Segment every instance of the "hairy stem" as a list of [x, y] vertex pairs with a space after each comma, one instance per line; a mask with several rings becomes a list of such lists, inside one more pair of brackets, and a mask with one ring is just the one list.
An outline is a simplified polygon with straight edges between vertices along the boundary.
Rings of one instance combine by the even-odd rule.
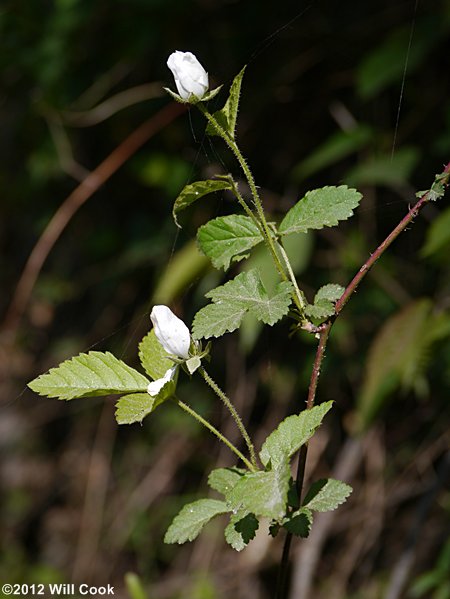
[[249, 470], [254, 471], [256, 468], [234, 445], [211, 424], [187, 404], [178, 399], [174, 397], [173, 400], [178, 406], [194, 418], [211, 432], [231, 450], [246, 466]]
[[283, 280], [287, 281], [288, 277], [284, 269], [274, 243], [273, 237], [266, 219], [254, 178], [247, 163], [233, 138], [222, 128], [214, 117], [205, 107], [201, 102], [196, 105], [200, 110], [219, 136], [223, 139], [235, 156], [248, 182], [252, 196], [253, 201], [259, 221], [261, 225], [261, 231], [264, 237], [266, 243], [272, 256], [276, 267]]
[[257, 461], [254, 446], [242, 421], [234, 406], [225, 393], [220, 388], [205, 370], [202, 366], [198, 371], [205, 381], [222, 401], [229, 411], [235, 422], [245, 441], [249, 451], [252, 465], [252, 470], [257, 470]]

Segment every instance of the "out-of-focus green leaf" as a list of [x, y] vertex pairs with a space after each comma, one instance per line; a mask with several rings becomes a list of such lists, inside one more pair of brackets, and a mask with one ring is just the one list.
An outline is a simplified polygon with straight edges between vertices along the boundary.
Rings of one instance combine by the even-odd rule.
[[348, 184], [360, 187], [364, 185], [376, 185], [395, 186], [407, 183], [420, 157], [420, 151], [416, 148], [410, 148], [404, 147], [397, 150], [393, 156], [385, 154], [374, 158], [356, 167], [347, 173], [344, 179]]
[[430, 347], [436, 341], [444, 338], [450, 334], [450, 315], [444, 313], [438, 314], [432, 314], [432, 302], [428, 299], [423, 299], [412, 303], [393, 315], [381, 329], [372, 344], [367, 358], [364, 378], [360, 395], [358, 399], [357, 414], [360, 428], [365, 429], [372, 423], [393, 391], [400, 386], [407, 390], [416, 387], [422, 379], [430, 357]]
[[448, 207], [435, 219], [427, 231], [425, 243], [421, 250], [422, 256], [427, 257], [431, 256], [447, 248], [450, 250], [450, 207]]
[[294, 167], [291, 173], [292, 180], [296, 182], [300, 182], [319, 171], [358, 151], [368, 143], [372, 136], [372, 131], [368, 126], [360, 125], [352, 129], [345, 131], [339, 131], [331, 136], [315, 150], [304, 160]]
[[427, 18], [415, 23], [413, 39], [410, 39], [411, 33], [410, 26], [395, 30], [376, 48], [368, 53], [361, 62], [357, 73], [356, 88], [360, 96], [365, 99], [371, 98], [393, 83], [402, 81], [406, 66], [409, 77], [424, 59], [445, 32], [445, 26], [436, 18]]
[[194, 240], [190, 240], [181, 249], [177, 251], [166, 266], [162, 275], [158, 282], [152, 298], [152, 304], [160, 304], [169, 305], [207, 269], [210, 265], [209, 259], [199, 251]]

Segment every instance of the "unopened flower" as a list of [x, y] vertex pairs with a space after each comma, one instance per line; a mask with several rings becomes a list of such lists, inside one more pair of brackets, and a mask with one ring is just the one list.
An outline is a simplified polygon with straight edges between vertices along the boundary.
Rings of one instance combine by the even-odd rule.
[[163, 377], [154, 381], [150, 382], [147, 388], [147, 392], [153, 397], [157, 396], [159, 393], [168, 382], [174, 379], [177, 371], [177, 366], [174, 366], [167, 370]]
[[209, 87], [208, 74], [194, 55], [190, 52], [176, 51], [169, 56], [167, 64], [174, 76], [175, 82], [179, 95], [182, 99], [187, 101], [193, 95], [199, 100], [205, 95]]
[[175, 315], [167, 306], [162, 305], [158, 305], [153, 307], [150, 318], [153, 324], [156, 337], [166, 352], [179, 358], [186, 359], [189, 357], [189, 350], [191, 343], [191, 338], [189, 330], [185, 323]]

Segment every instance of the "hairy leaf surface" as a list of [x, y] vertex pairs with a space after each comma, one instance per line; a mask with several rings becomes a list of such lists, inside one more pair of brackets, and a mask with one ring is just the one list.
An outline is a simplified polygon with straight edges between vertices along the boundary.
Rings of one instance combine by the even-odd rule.
[[273, 296], [269, 297], [256, 270], [240, 273], [236, 278], [206, 294], [213, 302], [200, 310], [195, 316], [193, 324], [193, 337], [197, 339], [201, 338], [218, 337], [227, 332], [231, 332], [238, 328], [245, 314], [249, 312], [266, 324], [272, 325], [283, 317], [288, 311], [291, 300], [292, 283], [282, 282], [276, 288]]
[[214, 266], [219, 269], [221, 268], [228, 269], [232, 258], [241, 257], [242, 253], [247, 251], [264, 240], [258, 227], [250, 217], [243, 215], [231, 215], [217, 218], [210, 221], [205, 225], [199, 228], [197, 238], [200, 249], [210, 258]]
[[310, 229], [321, 229], [326, 226], [335, 226], [341, 221], [347, 219], [353, 215], [353, 209], [357, 207], [362, 197], [360, 193], [354, 189], [349, 189], [347, 186], [343, 185], [338, 187], [329, 186], [311, 191], [306, 193], [305, 197], [296, 203], [294, 207], [290, 209], [281, 223], [279, 228], [279, 232], [284, 235], [295, 233], [304, 232]]
[[164, 540], [167, 543], [176, 543], [181, 544], [187, 541], [193, 541], [198, 535], [206, 524], [215, 516], [229, 512], [230, 510], [225, 502], [213, 499], [201, 499], [192, 503], [185, 505], [172, 522], [167, 531]]
[[63, 400], [69, 400], [77, 398], [146, 391], [149, 383], [147, 378], [108, 352], [92, 351], [86, 354], [82, 353], [75, 357], [62, 363], [57, 367], [38, 377], [27, 385], [38, 394]]

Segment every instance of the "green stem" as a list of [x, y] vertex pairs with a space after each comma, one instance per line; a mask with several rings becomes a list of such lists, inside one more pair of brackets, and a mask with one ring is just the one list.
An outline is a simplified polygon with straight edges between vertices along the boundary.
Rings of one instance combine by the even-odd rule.
[[198, 370], [198, 371], [205, 381], [212, 389], [222, 401], [229, 411], [234, 420], [246, 443], [250, 454], [252, 466], [251, 470], [257, 470], [257, 463], [255, 451], [253, 444], [240, 417], [232, 403], [226, 395], [205, 370], [202, 366]]
[[256, 469], [254, 465], [223, 435], [211, 424], [187, 404], [186, 404], [177, 398], [173, 396], [173, 401], [182, 409], [194, 418], [211, 432], [231, 450], [246, 466], [250, 471], [255, 471]]
[[214, 129], [219, 136], [223, 139], [235, 156], [239, 163], [243, 171], [248, 182], [258, 217], [262, 227], [263, 236], [275, 263], [277, 270], [284, 281], [288, 281], [288, 277], [284, 269], [277, 252], [269, 226], [267, 222], [259, 195], [257, 189], [256, 184], [250, 169], [247, 164], [234, 139], [222, 128], [216, 120], [200, 101], [197, 106]]

